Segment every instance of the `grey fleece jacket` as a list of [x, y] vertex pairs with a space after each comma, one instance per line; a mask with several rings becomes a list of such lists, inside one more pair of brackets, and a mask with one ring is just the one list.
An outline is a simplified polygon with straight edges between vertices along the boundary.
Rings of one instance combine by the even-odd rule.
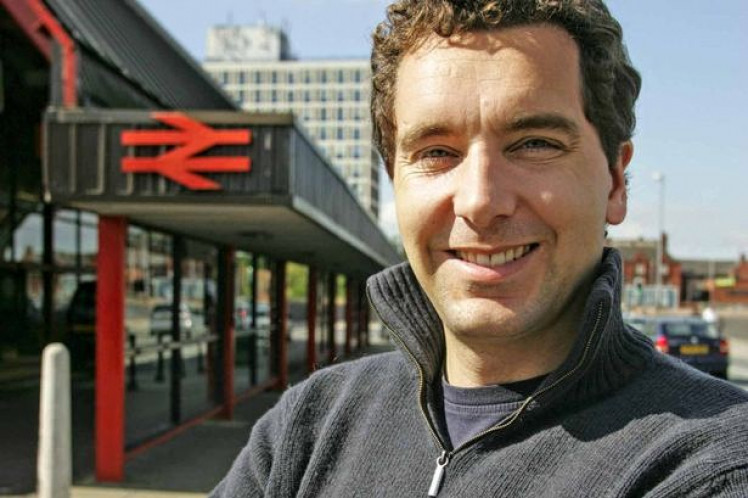
[[654, 351], [648, 339], [622, 324], [618, 291], [621, 262], [616, 251], [606, 250], [598, 277], [589, 296], [578, 339], [565, 363], [550, 375], [504, 422], [459, 448], [450, 448], [447, 442], [432, 387], [438, 382], [444, 348], [440, 321], [406, 264], [391, 268], [369, 279], [368, 288], [370, 299], [401, 350], [323, 369], [292, 389], [254, 426], [248, 443], [225, 478], [212, 493], [212, 497], [426, 497], [440, 456], [447, 461], [439, 488], [438, 497], [748, 497], [748, 393], [692, 369]]

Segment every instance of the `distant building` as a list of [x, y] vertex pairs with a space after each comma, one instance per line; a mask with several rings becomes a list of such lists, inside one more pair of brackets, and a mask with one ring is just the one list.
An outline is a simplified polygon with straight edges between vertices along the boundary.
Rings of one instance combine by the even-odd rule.
[[723, 283], [725, 278], [729, 279], [732, 272], [736, 264], [734, 260], [695, 259], [680, 259], [682, 267], [683, 285], [683, 300], [691, 302], [706, 302], [711, 300], [715, 282]]
[[292, 60], [286, 35], [279, 29], [267, 26], [223, 26], [212, 27], [208, 33], [206, 57], [203, 66], [245, 110], [264, 112], [293, 112], [308, 133], [346, 181], [361, 202], [376, 219], [379, 213], [379, 158], [372, 146], [372, 131], [369, 110], [371, 72], [368, 59], [322, 60]]
[[[608, 239], [608, 245], [619, 250], [623, 259], [624, 275], [624, 304], [630, 307], [637, 306], [653, 306], [657, 304], [656, 294], [657, 290], [657, 240], [640, 238], [636, 239]], [[659, 304], [666, 307], [677, 307], [683, 299], [683, 280], [681, 263], [670, 256], [667, 249], [667, 234], [662, 234], [663, 254], [661, 269], [662, 274]]]
[[[743, 254], [740, 261], [699, 259], [676, 259], [668, 253], [668, 236], [663, 233], [663, 260], [662, 269], [663, 305], [668, 306], [711, 302], [715, 304], [748, 304], [748, 262]], [[608, 239], [608, 245], [619, 250], [622, 256], [624, 267], [624, 304], [630, 306], [645, 306], [652, 305], [656, 279], [657, 239]]]
[[748, 262], [744, 253], [728, 276], [720, 279], [716, 279], [712, 282], [713, 302], [720, 304], [748, 304]]

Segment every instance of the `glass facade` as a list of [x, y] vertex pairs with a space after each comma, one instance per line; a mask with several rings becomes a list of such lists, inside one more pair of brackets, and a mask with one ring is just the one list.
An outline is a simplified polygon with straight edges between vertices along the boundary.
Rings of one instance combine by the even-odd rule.
[[216, 320], [218, 251], [214, 245], [130, 225], [128, 229], [125, 275], [126, 279], [125, 360], [126, 396], [126, 445], [134, 446], [185, 421], [205, 413], [220, 404], [220, 397], [216, 391], [215, 370], [221, 367], [217, 344]]
[[234, 276], [235, 292], [234, 315], [233, 319], [235, 348], [234, 367], [234, 389], [236, 394], [242, 394], [252, 387], [267, 381], [271, 376], [271, 347], [270, 334], [271, 330], [270, 303], [270, 292], [271, 274], [267, 259], [254, 254], [238, 251], [235, 258], [235, 272]]

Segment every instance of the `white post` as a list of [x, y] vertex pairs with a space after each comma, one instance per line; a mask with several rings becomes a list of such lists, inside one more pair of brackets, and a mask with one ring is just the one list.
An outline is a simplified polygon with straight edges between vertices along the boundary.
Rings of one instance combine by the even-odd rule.
[[68, 351], [63, 344], [55, 343], [47, 346], [43, 353], [40, 410], [39, 445], [37, 468], [37, 491], [39, 498], [69, 498], [72, 475], [70, 373], [70, 360]]

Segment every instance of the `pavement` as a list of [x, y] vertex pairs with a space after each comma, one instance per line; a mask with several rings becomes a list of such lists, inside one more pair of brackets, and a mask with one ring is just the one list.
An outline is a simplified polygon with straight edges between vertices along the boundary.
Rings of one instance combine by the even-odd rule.
[[[125, 467], [125, 481], [113, 484], [97, 483], [91, 475], [76, 479], [71, 494], [72, 498], [192, 498], [206, 496], [227, 472], [233, 461], [247, 441], [251, 428], [257, 419], [276, 403], [280, 396], [279, 392], [264, 392], [237, 405], [234, 420], [212, 419], [190, 428], [163, 444], [135, 456], [128, 460]], [[731, 343], [731, 353], [730, 381], [748, 390], [748, 312], [735, 313], [725, 313], [725, 332]], [[390, 348], [381, 338], [379, 344], [363, 354], [369, 354]], [[19, 495], [4, 495], [19, 498], [33, 498], [34, 494]]]
[[[125, 480], [117, 483], [99, 483], [90, 475], [75, 479], [70, 498], [188, 498], [205, 497], [227, 473], [232, 463], [246, 443], [253, 425], [281, 396], [280, 392], [270, 390], [237, 404], [233, 420], [211, 419], [189, 428], [168, 441], [134, 456], [125, 462]], [[392, 349], [386, 341], [380, 340], [360, 354], [372, 354]], [[17, 498], [34, 498], [36, 494], [2, 495]], [[355, 359], [358, 355], [354, 355], [347, 359]], [[292, 378], [292, 382], [302, 380]]]
[[[134, 456], [125, 463], [125, 480], [117, 483], [99, 483], [91, 476], [76, 480], [71, 490], [71, 498], [186, 498], [205, 497], [228, 471], [233, 461], [247, 441], [251, 428], [257, 419], [276, 403], [280, 396], [280, 392], [265, 392], [237, 405], [234, 420], [211, 419], [188, 429], [161, 445]], [[35, 494], [8, 495], [17, 498], [33, 498]]]

